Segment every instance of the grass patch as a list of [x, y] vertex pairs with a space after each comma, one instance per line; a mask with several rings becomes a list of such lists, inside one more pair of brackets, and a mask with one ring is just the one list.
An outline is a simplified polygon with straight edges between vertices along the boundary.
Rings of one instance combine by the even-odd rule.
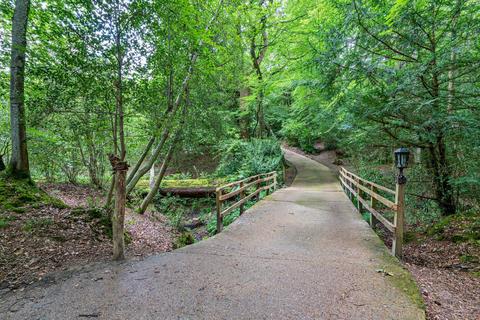
[[14, 221], [17, 219], [13, 216], [5, 215], [0, 215], [0, 229], [6, 228], [8, 227], [10, 222]]
[[19, 213], [24, 213], [27, 207], [38, 207], [46, 205], [51, 205], [60, 208], [66, 208], [67, 206], [60, 200], [52, 197], [42, 190], [37, 187], [30, 179], [14, 179], [4, 174], [0, 175], [0, 176], [0, 210]]
[[3, 229], [8, 227], [9, 226], [9, 222], [5, 220], [1, 219], [0, 220], [0, 229]]

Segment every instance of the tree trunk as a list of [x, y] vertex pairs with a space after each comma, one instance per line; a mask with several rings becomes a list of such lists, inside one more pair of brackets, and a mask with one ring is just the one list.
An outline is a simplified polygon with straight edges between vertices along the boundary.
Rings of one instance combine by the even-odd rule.
[[149, 188], [152, 189], [154, 187], [155, 181], [155, 165], [152, 165], [152, 166], [150, 170], [149, 184]]
[[[127, 195], [131, 193], [138, 182], [150, 169], [154, 164], [154, 163], [160, 154], [163, 147], [170, 133], [169, 128], [165, 128], [162, 134], [161, 139], [153, 151], [152, 155], [145, 164], [145, 165], [141, 167], [131, 179], [127, 186]], [[174, 114], [173, 112], [172, 117], [173, 119]]]
[[10, 72], [11, 76], [10, 83], [10, 98], [12, 153], [9, 167], [10, 175], [23, 178], [30, 178], [26, 131], [26, 123], [24, 105], [24, 80], [26, 53], [27, 42], [26, 35], [30, 2], [29, 0], [16, 0], [12, 24], [12, 37], [11, 60]]
[[175, 135], [163, 162], [154, 185], [144, 199], [138, 211], [139, 215], [144, 213], [156, 194], [157, 194], [166, 171], [173, 155], [173, 152], [177, 144], [180, 139], [186, 116], [189, 103], [189, 93], [188, 86], [186, 86], [185, 91], [186, 98], [185, 106], [183, 107], [181, 119], [180, 123]]
[[[138, 211], [139, 214], [144, 214], [149, 204], [150, 204], [154, 197], [157, 193], [159, 189], [167, 168], [172, 157], [175, 146], [178, 139], [176, 137], [169, 148], [167, 152], [167, 154], [161, 166], [161, 168], [158, 174], [158, 176], [153, 186], [142, 202]], [[177, 135], [178, 137], [178, 132]]]
[[151, 147], [152, 147], [155, 140], [155, 137], [151, 137], [146, 146], [135, 166], [131, 171], [128, 176], [127, 181], [127, 185], [135, 175], [141, 166], [141, 165], [150, 151]]
[[6, 167], [3, 159], [3, 155], [0, 155], [0, 171], [2, 171], [6, 169]]
[[115, 85], [116, 93], [116, 119], [118, 119], [118, 134], [120, 145], [120, 157], [111, 156], [110, 160], [115, 176], [115, 207], [112, 219], [113, 243], [113, 260], [124, 260], [124, 225], [126, 198], [126, 174], [128, 170], [128, 165], [125, 160], [126, 154], [126, 150], [124, 130], [123, 90], [123, 80], [122, 76], [123, 60], [124, 56], [122, 51], [121, 42], [120, 11], [118, 0], [117, 0], [115, 10], [115, 39], [116, 47], [117, 69], [117, 80]]
[[450, 172], [447, 161], [443, 139], [441, 137], [437, 139], [437, 145], [430, 144], [429, 150], [431, 167], [433, 172], [433, 184], [436, 201], [440, 209], [443, 216], [455, 214], [456, 210], [453, 188], [450, 182]]
[[125, 258], [124, 253], [125, 248], [124, 237], [124, 223], [125, 213], [126, 197], [125, 186], [126, 174], [128, 167], [125, 162], [118, 162], [119, 166], [116, 171], [115, 178], [115, 191], [116, 189], [115, 198], [115, 206], [114, 213], [112, 217], [113, 258], [115, 260], [122, 260]]
[[172, 188], [160, 188], [158, 193], [165, 196], [170, 195], [183, 198], [204, 198], [209, 197], [214, 195], [217, 187], [176, 187]]
[[240, 135], [243, 140], [247, 140], [250, 138], [249, 127], [249, 118], [248, 105], [246, 101], [245, 100], [250, 94], [250, 88], [246, 87], [240, 89], [239, 95], [239, 99], [240, 113], [239, 119]]
[[[150, 169], [153, 165], [155, 161], [159, 156], [164, 144], [170, 133], [167, 121], [164, 122], [166, 126], [162, 134], [162, 137], [159, 143], [154, 150], [154, 154], [150, 158], [149, 160], [132, 178], [128, 184], [127, 189], [127, 195], [132, 191], [142, 176], [146, 174]], [[189, 82], [193, 74], [195, 64], [198, 57], [198, 53], [194, 52], [190, 60], [190, 65], [186, 75], [182, 83], [181, 89], [176, 98], [173, 105], [173, 109], [171, 111], [171, 117], [167, 120], [173, 121], [175, 114], [179, 107], [182, 101], [183, 94], [187, 90]]]
[[[446, 145], [442, 131], [442, 124], [436, 124], [438, 128], [434, 131], [437, 133], [435, 142], [430, 144], [430, 148], [431, 161], [434, 172], [433, 180], [437, 201], [443, 216], [451, 215], [456, 213], [456, 207], [453, 189], [453, 187], [450, 181], [451, 177], [451, 170], [448, 163]], [[435, 53], [431, 62], [432, 70], [432, 75], [431, 94], [433, 98], [433, 110], [438, 113], [445, 112], [441, 109], [440, 100], [440, 91], [439, 72], [437, 69], [437, 61]], [[437, 45], [435, 32], [432, 32], [432, 51], [436, 53], [436, 45]]]
[[[260, 24], [259, 33], [262, 39], [262, 44], [260, 45], [256, 44], [257, 28], [255, 27], [250, 43], [250, 56], [254, 70], [257, 76], [258, 82], [258, 88], [256, 112], [256, 121], [254, 134], [261, 139], [266, 133], [266, 124], [264, 116], [264, 106], [263, 102], [264, 98], [264, 92], [263, 75], [261, 69], [261, 65], [266, 54], [269, 45], [267, 29], [267, 15], [263, 15], [260, 19], [259, 24]], [[261, 0], [257, 3], [262, 8], [265, 4], [265, 0]], [[257, 53], [257, 47], [260, 48]]]

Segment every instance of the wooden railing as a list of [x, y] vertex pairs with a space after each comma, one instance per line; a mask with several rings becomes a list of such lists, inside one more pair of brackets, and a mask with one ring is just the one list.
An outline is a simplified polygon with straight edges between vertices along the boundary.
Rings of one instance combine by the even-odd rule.
[[[269, 173], [261, 174], [227, 184], [216, 188], [216, 204], [217, 226], [216, 232], [218, 233], [222, 231], [223, 227], [223, 217], [237, 208], [240, 208], [240, 214], [244, 213], [244, 204], [251, 199], [255, 197], [259, 201], [260, 192], [266, 190], [268, 195], [271, 189], [275, 190], [277, 186], [277, 172], [271, 172]], [[230, 199], [235, 198], [239, 200], [232, 204], [228, 208], [223, 209], [223, 203]], [[266, 184], [263, 187], [262, 184]]]
[[[377, 221], [383, 224], [393, 235], [392, 254], [398, 257], [402, 257], [402, 252], [404, 225], [404, 184], [397, 184], [395, 191], [360, 177], [342, 167], [340, 169], [340, 178], [344, 191], [352, 201], [356, 201], [357, 207], [360, 213], [365, 209], [370, 213], [370, 224], [373, 228]], [[392, 210], [394, 213], [393, 223], [384, 217], [379, 210]], [[396, 201], [392, 201], [387, 198], [387, 194], [394, 195]], [[368, 202], [364, 197], [369, 197]], [[378, 192], [382, 192], [385, 196], [383, 196]]]

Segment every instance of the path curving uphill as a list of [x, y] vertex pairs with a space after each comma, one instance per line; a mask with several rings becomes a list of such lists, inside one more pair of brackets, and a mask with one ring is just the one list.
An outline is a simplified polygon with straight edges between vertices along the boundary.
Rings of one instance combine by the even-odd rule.
[[50, 282], [3, 298], [0, 302], [0, 319], [7, 319], [203, 319], [359, 319], [425, 319], [417, 288], [411, 277], [389, 253], [378, 238], [360, 216], [343, 193], [335, 176], [328, 168], [296, 153], [285, 151], [287, 159], [297, 168], [297, 176], [292, 186], [278, 191], [253, 207], [220, 234], [201, 242], [172, 252], [149, 257], [141, 261], [99, 264], [84, 268], [68, 276], [58, 277]]

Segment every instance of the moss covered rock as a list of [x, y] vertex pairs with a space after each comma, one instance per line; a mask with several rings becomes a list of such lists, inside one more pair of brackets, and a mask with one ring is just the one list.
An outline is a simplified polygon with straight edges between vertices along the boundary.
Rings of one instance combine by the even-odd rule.
[[44, 191], [40, 189], [29, 179], [14, 179], [4, 174], [0, 176], [0, 211], [7, 211], [20, 213], [25, 211], [29, 207], [39, 207], [47, 205], [51, 205], [60, 208], [66, 208], [67, 206], [60, 200], [50, 196]]

